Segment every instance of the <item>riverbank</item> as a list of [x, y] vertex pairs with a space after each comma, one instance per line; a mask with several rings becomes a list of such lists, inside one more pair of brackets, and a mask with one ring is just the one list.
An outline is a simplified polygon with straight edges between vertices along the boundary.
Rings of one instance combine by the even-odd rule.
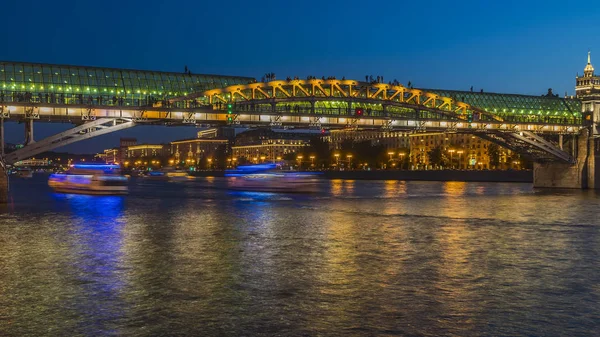
[[476, 182], [508, 182], [533, 183], [533, 174], [532, 170], [488, 171], [447, 170], [429, 170], [427, 171], [328, 171], [324, 172], [325, 177], [329, 179], [344, 179], [367, 180], [396, 180], [419, 181], [453, 181]]
[[[387, 171], [383, 170], [371, 171], [324, 171], [324, 177], [328, 179], [369, 180], [397, 180], [420, 181], [454, 181], [477, 182], [508, 182], [533, 183], [533, 172], [530, 170], [483, 171], [463, 170], [442, 170], [410, 171], [406, 170], [400, 171]], [[224, 171], [198, 171], [193, 173], [194, 176], [203, 177], [224, 177]]]

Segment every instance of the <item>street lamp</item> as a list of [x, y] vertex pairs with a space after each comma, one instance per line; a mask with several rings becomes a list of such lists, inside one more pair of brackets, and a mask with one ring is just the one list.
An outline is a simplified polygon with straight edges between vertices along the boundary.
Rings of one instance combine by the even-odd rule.
[[335, 153], [334, 156], [336, 159], [336, 166], [339, 170], [339, 158], [340, 154], [339, 153]]
[[301, 169], [301, 166], [303, 157], [302, 155], [298, 155], [297, 158], [299, 169]]
[[311, 160], [311, 167], [314, 167], [314, 162], [315, 156], [313, 155], [309, 157]]
[[[391, 164], [393, 157], [393, 155], [396, 153], [392, 152], [388, 152], [388, 154], [390, 157], [389, 161]], [[389, 164], [392, 166], [394, 165]]]
[[449, 149], [448, 151], [450, 154], [450, 165], [452, 169], [453, 167], [453, 154], [456, 150], [453, 149]]
[[462, 150], [458, 150], [457, 153], [459, 157], [459, 163], [458, 167], [460, 171], [461, 168], [461, 155], [462, 155], [464, 151]]
[[260, 156], [261, 161], [264, 162], [264, 161], [266, 157], [264, 156]]
[[405, 153], [404, 152], [400, 152], [399, 155], [401, 159], [401, 163], [400, 168], [402, 171], [403, 167], [403, 162], [404, 164], [403, 158], [405, 155]]
[[348, 169], [351, 169], [351, 163], [353, 155], [352, 154], [348, 154], [347, 157], [349, 162], [348, 167]]

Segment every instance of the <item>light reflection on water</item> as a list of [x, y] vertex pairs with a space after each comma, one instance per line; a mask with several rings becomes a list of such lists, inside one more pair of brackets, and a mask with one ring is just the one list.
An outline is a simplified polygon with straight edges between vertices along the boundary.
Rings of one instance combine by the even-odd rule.
[[387, 335], [455, 335], [462, 336], [503, 335], [586, 336], [597, 332], [600, 238], [596, 219], [600, 209], [596, 193], [576, 191], [537, 191], [523, 184], [450, 183], [334, 180], [323, 184], [320, 194], [306, 195], [226, 191], [223, 181], [217, 178], [178, 183], [144, 182], [132, 186], [129, 197], [105, 197], [53, 194], [41, 180], [13, 182], [13, 204], [0, 213], [0, 335]]

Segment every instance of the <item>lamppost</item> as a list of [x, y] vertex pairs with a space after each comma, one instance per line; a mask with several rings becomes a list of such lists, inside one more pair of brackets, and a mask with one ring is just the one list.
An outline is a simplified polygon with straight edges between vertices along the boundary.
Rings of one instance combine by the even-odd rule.
[[401, 162], [400, 169], [403, 169], [403, 163], [404, 163], [403, 159], [405, 155], [405, 153], [404, 152], [400, 152], [399, 155], [401, 159]]
[[298, 155], [297, 158], [299, 169], [301, 169], [301, 166], [303, 157], [302, 155]]
[[315, 157], [316, 156], [312, 155], [309, 157], [311, 160], [311, 167], [314, 167], [314, 161]]
[[351, 170], [351, 166], [352, 160], [353, 155], [352, 154], [348, 154], [347, 156], [348, 160], [348, 169]]
[[458, 150], [457, 153], [459, 157], [458, 169], [460, 170], [461, 168], [461, 157], [464, 151], [462, 150]]
[[264, 161], [266, 157], [265, 156], [261, 156], [260, 158], [262, 163], [263, 161], [264, 163]]
[[207, 160], [209, 165], [209, 169], [212, 169], [212, 158], [208, 158]]
[[392, 152], [388, 152], [389, 157], [390, 155], [389, 163], [390, 161], [390, 166], [393, 158], [393, 155], [396, 153]]
[[451, 149], [448, 150], [448, 151], [450, 154], [450, 167], [453, 168], [454, 168], [453, 163], [453, 153], [457, 150]]
[[335, 153], [334, 156], [336, 159], [336, 166], [338, 169], [339, 171], [339, 158], [340, 154], [339, 153]]

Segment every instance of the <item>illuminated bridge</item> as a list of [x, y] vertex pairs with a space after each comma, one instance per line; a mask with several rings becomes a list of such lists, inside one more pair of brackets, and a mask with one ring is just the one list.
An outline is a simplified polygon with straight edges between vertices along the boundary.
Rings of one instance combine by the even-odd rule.
[[[4, 162], [12, 163], [70, 143], [138, 125], [150, 124], [179, 125], [201, 124], [206, 125], [261, 125], [269, 127], [346, 128], [366, 129], [462, 132], [473, 133], [512, 149], [539, 161], [574, 162], [573, 156], [562, 150], [563, 135], [577, 135], [582, 127], [581, 101], [575, 99], [552, 97], [419, 89], [382, 83], [349, 80], [321, 79], [256, 82], [253, 78], [229, 76], [206, 75], [40, 64], [0, 62], [0, 121], [18, 121], [25, 124], [26, 147], [4, 156]], [[48, 122], [66, 122], [74, 124], [74, 128], [35, 143], [33, 136], [33, 121]]]

